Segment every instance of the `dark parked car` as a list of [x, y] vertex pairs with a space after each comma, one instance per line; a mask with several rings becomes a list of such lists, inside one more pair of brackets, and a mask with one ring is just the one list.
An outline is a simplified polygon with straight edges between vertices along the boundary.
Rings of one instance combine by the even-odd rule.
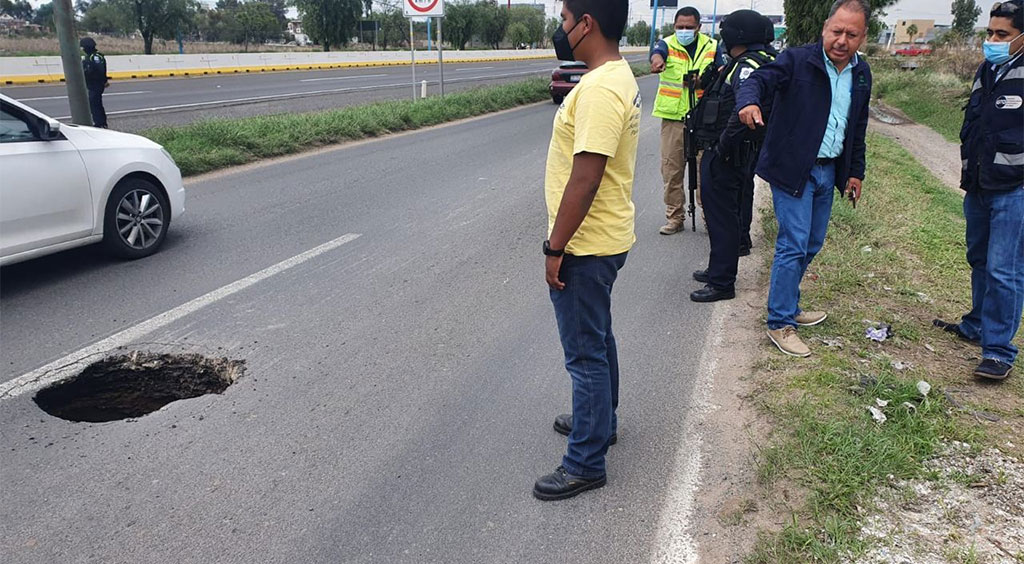
[[556, 104], [560, 104], [566, 96], [580, 79], [588, 70], [585, 63], [576, 61], [561, 63], [552, 73], [549, 89], [552, 99]]

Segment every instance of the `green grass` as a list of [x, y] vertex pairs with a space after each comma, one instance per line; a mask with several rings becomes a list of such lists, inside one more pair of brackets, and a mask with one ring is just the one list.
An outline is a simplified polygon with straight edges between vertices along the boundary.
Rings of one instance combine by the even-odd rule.
[[962, 80], [952, 75], [924, 69], [909, 71], [879, 69], [873, 76], [873, 94], [875, 98], [901, 110], [915, 121], [933, 128], [951, 142], [959, 142], [959, 132], [964, 119], [961, 109], [966, 102], [970, 92], [970, 82]]
[[167, 148], [186, 176], [308, 150], [321, 146], [425, 127], [541, 101], [549, 97], [546, 80], [540, 78], [509, 84], [475, 89], [445, 96], [415, 101], [391, 101], [305, 114], [286, 114], [236, 119], [215, 119], [178, 127], [155, 128], [142, 133]]
[[[829, 309], [829, 323], [799, 331], [815, 352], [806, 362], [781, 358], [773, 351], [760, 365], [758, 399], [777, 425], [769, 445], [760, 450], [758, 476], [770, 489], [795, 483], [808, 495], [793, 511], [791, 520], [778, 533], [761, 533], [748, 563], [840, 562], [869, 549], [859, 535], [864, 509], [870, 509], [878, 487], [895, 479], [936, 479], [921, 466], [947, 440], [958, 440], [973, 444], [985, 443], [988, 431], [965, 418], [948, 416], [951, 405], [943, 398], [943, 387], [967, 387], [959, 343], [929, 326], [933, 317], [957, 318], [970, 304], [969, 268], [964, 257], [962, 198], [926, 171], [897, 143], [872, 133], [868, 139], [868, 168], [863, 197], [856, 210], [837, 198], [826, 245], [809, 270], [819, 278], [803, 285], [802, 302], [808, 309]], [[1013, 412], [1024, 397], [1024, 385], [1019, 378], [987, 393]], [[892, 324], [897, 336], [879, 345], [864, 338], [865, 319]], [[888, 400], [885, 424], [875, 424], [866, 408], [877, 399]], [[775, 222], [770, 210], [765, 212], [766, 246], [774, 244]], [[924, 402], [915, 388], [918, 380], [927, 380], [934, 388]], [[827, 348], [820, 339], [841, 339], [844, 348]], [[897, 360], [912, 362], [912, 369], [900, 371], [891, 366]], [[960, 559], [969, 563], [973, 550], [965, 546]], [[901, 406], [905, 401], [917, 406], [912, 410]], [[926, 342], [937, 352], [926, 352]]]
[[[183, 126], [154, 128], [141, 133], [165, 147], [175, 160], [185, 177], [274, 157], [292, 154], [332, 144], [422, 128], [502, 110], [549, 99], [548, 79], [535, 78], [508, 84], [478, 88], [445, 96], [418, 100], [390, 101], [304, 114], [285, 114], [234, 119], [214, 119]], [[649, 75], [649, 69], [644, 65], [632, 65], [634, 76]]]

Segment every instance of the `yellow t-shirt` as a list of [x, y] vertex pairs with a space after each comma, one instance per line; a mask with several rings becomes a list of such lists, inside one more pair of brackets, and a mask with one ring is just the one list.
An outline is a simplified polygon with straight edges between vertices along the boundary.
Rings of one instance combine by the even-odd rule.
[[574, 155], [584, 152], [606, 155], [608, 159], [599, 189], [585, 219], [566, 247], [566, 252], [579, 256], [590, 255], [607, 256], [627, 252], [635, 241], [634, 226], [635, 209], [631, 197], [635, 166], [641, 110], [641, 99], [637, 83], [627, 62], [621, 60], [606, 63], [582, 76], [580, 81], [564, 100], [555, 117], [547, 159], [545, 182], [545, 195], [548, 211], [548, 232], [549, 238], [572, 168]]

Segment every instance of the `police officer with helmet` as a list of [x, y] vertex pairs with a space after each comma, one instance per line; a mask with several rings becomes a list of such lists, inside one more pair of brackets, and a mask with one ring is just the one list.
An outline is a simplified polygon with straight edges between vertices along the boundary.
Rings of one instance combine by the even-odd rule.
[[108, 84], [106, 59], [97, 49], [95, 40], [89, 37], [80, 39], [80, 46], [86, 54], [82, 62], [91, 113], [94, 127], [107, 128], [107, 120], [102, 101], [102, 95]]
[[735, 297], [735, 286], [743, 226], [741, 216], [745, 187], [752, 181], [753, 169], [763, 131], [750, 131], [739, 122], [735, 110], [735, 93], [743, 82], [758, 68], [774, 60], [774, 54], [765, 44], [767, 19], [754, 10], [738, 10], [729, 15], [722, 24], [720, 33], [730, 60], [721, 70], [704, 75], [701, 82], [705, 89], [704, 96], [691, 116], [694, 139], [706, 152], [701, 164], [702, 199], [711, 245], [708, 269], [694, 272], [694, 279], [706, 285], [691, 294], [690, 299], [696, 302], [712, 302]]

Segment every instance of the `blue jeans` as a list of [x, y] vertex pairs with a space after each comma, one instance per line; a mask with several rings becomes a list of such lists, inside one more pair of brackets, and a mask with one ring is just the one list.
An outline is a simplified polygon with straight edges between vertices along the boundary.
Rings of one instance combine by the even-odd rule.
[[801, 197], [797, 198], [773, 186], [772, 191], [774, 209], [778, 225], [778, 234], [772, 267], [768, 303], [767, 326], [771, 329], [778, 329], [788, 325], [796, 327], [795, 316], [799, 313], [800, 283], [810, 263], [823, 246], [831, 213], [834, 194], [835, 164], [814, 165]]
[[612, 330], [611, 307], [611, 292], [619, 270], [625, 263], [626, 253], [610, 256], [564, 256], [558, 278], [566, 285], [562, 291], [550, 290], [567, 369], [572, 381], [572, 431], [569, 436], [567, 452], [561, 465], [571, 474], [588, 477], [605, 476], [605, 457], [610, 437], [616, 430], [617, 421], [615, 413], [618, 403], [619, 371], [616, 345]]
[[984, 191], [966, 193], [964, 201], [964, 213], [966, 220], [967, 259], [972, 269], [972, 310], [962, 317], [960, 326], [965, 335], [982, 342], [982, 356], [1011, 364], [1015, 361], [1018, 350], [1011, 342], [1020, 327], [1024, 297], [1024, 187], [1008, 192]]

